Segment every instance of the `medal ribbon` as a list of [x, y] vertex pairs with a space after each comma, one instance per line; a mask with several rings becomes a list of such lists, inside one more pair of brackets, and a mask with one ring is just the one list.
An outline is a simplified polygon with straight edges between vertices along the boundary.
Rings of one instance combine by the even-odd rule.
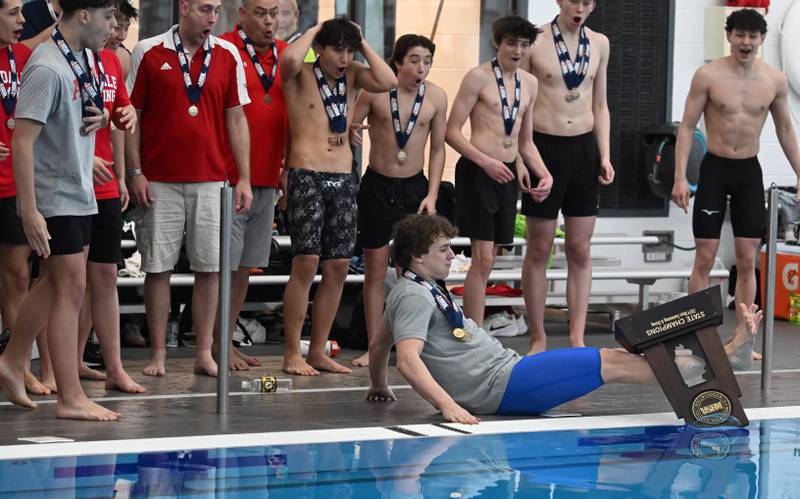
[[454, 303], [448, 292], [443, 291], [437, 286], [435, 286], [420, 277], [410, 270], [406, 269], [403, 272], [403, 276], [418, 283], [430, 291], [439, 309], [443, 312], [451, 326], [455, 328], [464, 328], [464, 316], [463, 312], [458, 305]]
[[180, 66], [182, 71], [183, 79], [189, 101], [193, 104], [199, 102], [202, 92], [203, 87], [206, 81], [208, 72], [210, 68], [211, 58], [212, 53], [209, 40], [207, 38], [203, 46], [204, 54], [204, 58], [196, 85], [192, 83], [189, 65], [189, 58], [183, 47], [178, 30], [176, 27], [173, 32], [173, 37]]
[[9, 118], [13, 117], [17, 100], [18, 90], [18, 75], [15, 60], [11, 46], [7, 47], [10, 72], [9, 70], [10, 77], [9, 78], [10, 90], [7, 90], [5, 84], [0, 84], [0, 96], [4, 108]]
[[563, 78], [567, 86], [570, 91], [580, 86], [584, 79], [588, 71], [590, 55], [590, 42], [584, 26], [581, 26], [579, 33], [579, 40], [576, 57], [573, 63], [562, 34], [557, 24], [557, 16], [551, 23], [554, 41], [561, 68]]
[[313, 69], [322, 101], [329, 120], [329, 125], [332, 132], [341, 134], [345, 133], [347, 122], [346, 75], [336, 80], [336, 86], [332, 92], [321, 69], [318, 58], [313, 65]]
[[46, 0], [47, 7], [53, 21], [56, 22], [58, 21], [58, 14], [56, 13], [54, 8], [52, 4], [52, 0]]
[[[85, 98], [81, 100], [85, 115], [85, 109], [88, 105], [92, 105], [102, 111], [104, 107], [103, 96], [104, 78], [102, 62], [99, 61], [99, 55], [94, 55], [93, 59], [97, 61], [97, 67], [99, 74], [96, 75], [94, 71], [89, 74], [87, 74], [77, 60], [68, 44], [59, 31], [58, 27], [54, 27], [51, 36], [72, 69], [76, 77], [81, 93]], [[91, 59], [86, 54], [87, 62]], [[84, 54], [89, 50], [85, 49]]]
[[500, 96], [501, 104], [506, 136], [511, 136], [520, 107], [521, 87], [521, 79], [519, 69], [515, 73], [515, 101], [512, 109], [509, 109], [508, 99], [502, 74], [496, 56], [491, 62]]
[[414, 129], [420, 113], [425, 94], [425, 85], [423, 81], [418, 89], [405, 132], [402, 131], [397, 94], [397, 88], [392, 88], [389, 93], [390, 99], [390, 106], [394, 128], [396, 138], [399, 149], [403, 150], [407, 143]]
[[278, 65], [278, 50], [277, 45], [273, 42], [272, 46], [273, 64], [270, 75], [267, 75], [260, 61], [254, 46], [244, 30], [240, 28], [238, 33], [244, 44], [247, 52], [253, 64], [260, 79], [265, 92], [268, 93], [274, 82], [277, 73]]

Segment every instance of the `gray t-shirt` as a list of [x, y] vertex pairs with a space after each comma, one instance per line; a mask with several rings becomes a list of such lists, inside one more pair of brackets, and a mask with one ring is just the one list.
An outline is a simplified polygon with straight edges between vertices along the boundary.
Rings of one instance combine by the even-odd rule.
[[[96, 135], [81, 136], [82, 116], [81, 98], [77, 88], [75, 75], [57, 46], [50, 40], [39, 45], [31, 56], [24, 70], [16, 110], [16, 118], [32, 120], [44, 125], [34, 145], [35, 174], [34, 179], [37, 208], [44, 218], [59, 216], [83, 216], [97, 214], [97, 207], [93, 187], [92, 166]], [[86, 59], [82, 53], [75, 53], [76, 58], [86, 71]]]
[[415, 338], [425, 341], [420, 357], [435, 380], [456, 402], [469, 411], [478, 414], [492, 414], [496, 412], [504, 394], [513, 367], [521, 358], [514, 350], [504, 348], [501, 343], [489, 335], [471, 319], [464, 318], [464, 327], [470, 335], [468, 341], [460, 341], [452, 335], [453, 328], [438, 307], [430, 291], [416, 282], [403, 278], [396, 285], [387, 298], [385, 317], [396, 343], [404, 339]]

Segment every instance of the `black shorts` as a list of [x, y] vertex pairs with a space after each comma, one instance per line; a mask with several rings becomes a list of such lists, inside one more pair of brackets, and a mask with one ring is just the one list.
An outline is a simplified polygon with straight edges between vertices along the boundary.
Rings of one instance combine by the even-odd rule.
[[354, 252], [357, 226], [356, 185], [352, 174], [328, 173], [296, 168], [291, 168], [288, 175], [288, 194], [287, 207], [289, 215], [293, 256], [302, 255], [318, 255], [321, 260], [350, 259]]
[[[581, 217], [598, 215], [598, 177], [600, 170], [600, 155], [594, 132], [576, 136], [558, 136], [534, 132], [533, 139], [540, 154], [553, 179], [553, 185], [549, 195], [542, 203], [537, 203], [528, 195], [523, 196], [521, 213], [527, 216], [548, 219], [556, 219], [560, 208], [564, 216]], [[534, 186], [538, 181], [532, 178], [531, 182]]]
[[416, 213], [421, 202], [428, 193], [428, 181], [422, 172], [408, 178], [395, 178], [385, 176], [368, 167], [362, 178], [357, 198], [358, 204], [358, 244], [363, 248], [373, 249], [382, 247], [388, 244], [390, 240], [394, 224], [408, 215]]
[[91, 237], [92, 216], [57, 216], [46, 218], [47, 229], [51, 237], [49, 243], [51, 255], [55, 256], [64, 255], [69, 255], [83, 252], [84, 248], [89, 245]]
[[121, 248], [122, 226], [121, 203], [120, 198], [112, 198], [114, 199], [97, 200], [98, 214], [91, 216], [91, 238], [88, 256], [88, 261], [98, 263], [117, 264], [121, 259]]
[[15, 245], [29, 245], [24, 232], [21, 219], [17, 213], [17, 208], [16, 195], [10, 197], [0, 198], [0, 243]]
[[519, 190], [515, 163], [505, 163], [514, 175], [513, 180], [504, 184], [498, 183], [486, 174], [484, 170], [465, 157], [461, 157], [456, 164], [455, 178], [456, 192], [456, 222], [460, 235], [476, 240], [492, 241], [498, 244], [509, 244], [513, 242]]
[[760, 238], [765, 234], [766, 212], [762, 170], [757, 157], [742, 159], [726, 159], [707, 152], [701, 164], [693, 209], [692, 225], [695, 238], [719, 239], [729, 197], [730, 201], [732, 229], [735, 237]]

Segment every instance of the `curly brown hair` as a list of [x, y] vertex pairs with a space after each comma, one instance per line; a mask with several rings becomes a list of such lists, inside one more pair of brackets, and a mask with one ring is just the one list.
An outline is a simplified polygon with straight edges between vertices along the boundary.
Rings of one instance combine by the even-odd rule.
[[391, 249], [391, 255], [395, 265], [405, 268], [409, 268], [413, 257], [428, 253], [430, 246], [441, 236], [452, 238], [457, 235], [458, 229], [445, 218], [437, 215], [413, 214], [406, 217], [394, 225], [393, 232], [393, 243]]

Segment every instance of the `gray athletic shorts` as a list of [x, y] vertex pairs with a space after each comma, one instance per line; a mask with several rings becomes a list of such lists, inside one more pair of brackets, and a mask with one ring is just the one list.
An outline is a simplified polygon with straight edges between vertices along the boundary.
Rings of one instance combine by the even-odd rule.
[[266, 267], [269, 260], [271, 245], [271, 235], [274, 218], [275, 202], [277, 189], [270, 187], [252, 187], [253, 200], [250, 210], [245, 213], [235, 213], [233, 217], [231, 247], [231, 269], [235, 270], [241, 267], [247, 268]]

